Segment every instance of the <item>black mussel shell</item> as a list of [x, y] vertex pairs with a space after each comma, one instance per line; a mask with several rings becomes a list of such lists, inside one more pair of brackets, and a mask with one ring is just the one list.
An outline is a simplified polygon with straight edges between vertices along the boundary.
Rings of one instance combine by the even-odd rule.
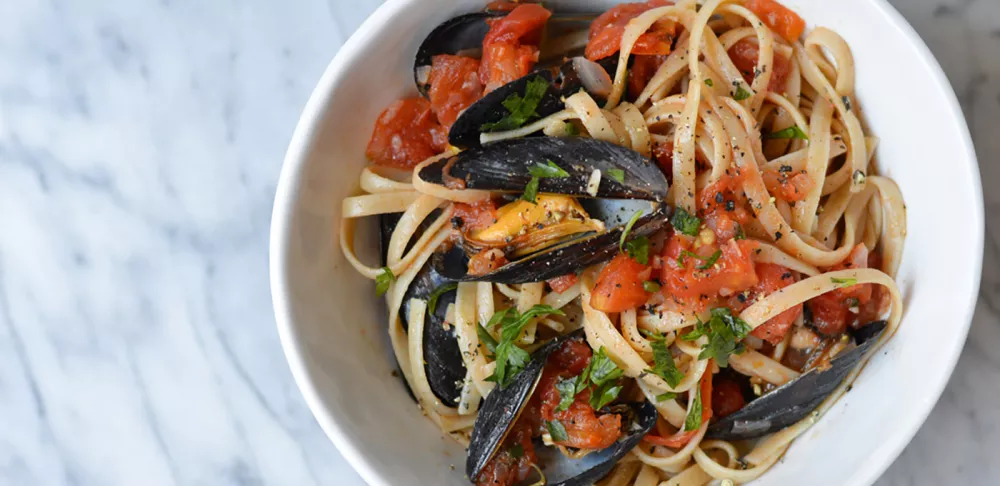
[[[624, 225], [619, 225], [603, 233], [583, 236], [513, 261], [489, 273], [481, 275], [468, 275], [469, 256], [462, 246], [455, 246], [445, 252], [435, 255], [432, 261], [436, 269], [448, 278], [461, 281], [486, 281], [499, 283], [514, 284], [543, 281], [560, 276], [578, 272], [587, 267], [609, 260], [621, 251], [619, 247]], [[660, 205], [655, 211], [640, 218], [634, 225], [629, 233], [630, 238], [650, 236], [664, 228], [668, 223], [670, 212], [666, 205]]]
[[[455, 301], [456, 292], [454, 290], [440, 294], [433, 314], [428, 308], [424, 326], [423, 347], [426, 376], [432, 392], [444, 405], [456, 407], [461, 393], [461, 386], [466, 374], [465, 368], [453, 326], [444, 327], [447, 306]], [[429, 261], [418, 273], [409, 286], [402, 302], [400, 316], [405, 328], [408, 321], [410, 299], [415, 298], [427, 300], [435, 289], [450, 282], [434, 269]], [[381, 241], [384, 260], [391, 235], [401, 215], [394, 214], [381, 216]], [[430, 222], [436, 218], [433, 213], [426, 221]], [[419, 234], [413, 237], [413, 241], [419, 238]], [[408, 390], [413, 397], [412, 390]]]
[[414, 79], [419, 90], [426, 96], [427, 87], [421, 81], [418, 73], [431, 65], [433, 56], [441, 54], [456, 54], [466, 51], [481, 49], [483, 40], [490, 27], [486, 20], [506, 15], [506, 12], [491, 12], [478, 12], [461, 15], [446, 21], [435, 28], [425, 39], [419, 47], [415, 58], [414, 69]]
[[654, 405], [648, 402], [622, 404], [612, 407], [612, 411], [624, 409], [624, 422], [630, 424], [626, 433], [613, 445], [605, 449], [591, 453], [577, 460], [568, 459], [554, 448], [537, 448], [540, 466], [546, 478], [548, 486], [579, 486], [592, 485], [609, 474], [619, 460], [638, 445], [642, 438], [653, 430], [656, 424], [658, 413]]
[[[556, 69], [539, 69], [490, 92], [471, 105], [459, 115], [449, 132], [449, 144], [463, 148], [479, 146], [481, 133], [485, 124], [498, 122], [510, 113], [503, 105], [504, 101], [513, 95], [524, 96], [529, 83], [539, 78], [543, 79], [548, 86], [535, 111], [538, 119], [555, 113], [565, 108], [563, 97], [571, 95], [584, 88], [573, 62], [569, 60]], [[614, 73], [618, 60], [617, 55], [598, 62], [608, 73]]]
[[877, 341], [886, 326], [886, 321], [875, 321], [860, 328], [852, 334], [857, 346], [831, 360], [830, 367], [824, 370], [811, 370], [794, 380], [751, 402], [738, 411], [710, 425], [706, 434], [707, 438], [727, 440], [740, 440], [753, 439], [775, 432], [795, 423], [804, 418], [816, 408], [844, 379], [858, 363], [860, 359]]
[[[669, 183], [661, 170], [647, 157], [635, 151], [608, 142], [582, 137], [532, 137], [504, 140], [465, 150], [449, 158], [428, 165], [419, 172], [419, 177], [427, 182], [444, 185], [447, 179], [461, 181], [465, 188], [521, 194], [532, 178], [529, 170], [537, 164], [545, 165], [550, 161], [569, 173], [569, 177], [552, 177], [540, 179], [538, 192], [583, 197], [592, 197], [587, 191], [587, 184], [594, 170], [601, 170], [602, 178], [595, 197], [609, 199], [638, 199], [652, 201], [664, 201]], [[611, 169], [623, 171], [621, 182], [611, 176]]]
[[550, 341], [534, 352], [525, 368], [515, 376], [511, 384], [504, 388], [495, 387], [481, 404], [473, 429], [468, 449], [466, 468], [466, 475], [474, 480], [502, 445], [504, 440], [537, 386], [549, 355], [568, 339], [583, 339], [583, 331], [579, 330]]

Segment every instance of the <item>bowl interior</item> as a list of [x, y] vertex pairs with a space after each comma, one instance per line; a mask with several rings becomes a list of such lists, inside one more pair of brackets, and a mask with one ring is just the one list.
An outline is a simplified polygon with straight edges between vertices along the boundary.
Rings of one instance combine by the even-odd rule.
[[[481, 8], [482, 0], [438, 0], [433, 10], [417, 0], [389, 1], [359, 29], [336, 57], [311, 98], [294, 136], [282, 173], [272, 222], [272, 288], [279, 331], [294, 375], [319, 423], [369, 484], [411, 484], [464, 485], [464, 450], [424, 418], [393, 371], [395, 366], [388, 343], [384, 305], [374, 294], [373, 283], [357, 275], [338, 249], [340, 201], [357, 190], [357, 177], [365, 163], [364, 150], [376, 116], [395, 98], [414, 94], [411, 69], [417, 44], [438, 23], [458, 13]], [[907, 204], [909, 233], [898, 280], [907, 306], [900, 332], [866, 368], [852, 390], [821, 421], [797, 441], [781, 462], [754, 485], [794, 484], [834, 485], [871, 483], [897, 455], [919, 427], [942, 390], [964, 342], [979, 281], [982, 253], [983, 220], [980, 181], [967, 130], [951, 89], [929, 51], [893, 9], [879, 0], [842, 0], [838, 2], [782, 0], [805, 17], [810, 27], [827, 26], [842, 35], [851, 47], [857, 64], [857, 91], [863, 115], [872, 133], [881, 139], [876, 160], [881, 172], [898, 181]], [[379, 261], [375, 219], [362, 223], [357, 245], [368, 262]], [[598, 11], [618, 1], [547, 2]]]

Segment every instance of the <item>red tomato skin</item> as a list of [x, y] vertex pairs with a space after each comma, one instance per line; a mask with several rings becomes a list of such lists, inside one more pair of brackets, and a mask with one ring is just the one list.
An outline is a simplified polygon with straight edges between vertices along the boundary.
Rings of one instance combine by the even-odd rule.
[[[589, 41], [584, 55], [591, 60], [599, 60], [610, 56], [618, 52], [625, 29], [630, 20], [653, 8], [665, 6], [674, 4], [669, 0], [651, 0], [644, 3], [627, 3], [618, 5], [606, 11], [592, 22], [589, 33]], [[631, 52], [635, 55], [666, 55], [670, 53], [673, 40], [676, 30], [676, 24], [668, 19], [662, 19], [653, 24], [649, 30], [638, 38]]]
[[410, 169], [424, 160], [444, 151], [447, 146], [447, 132], [436, 120], [428, 101], [419, 97], [396, 100], [383, 111], [377, 120], [374, 131], [366, 150], [366, 155], [374, 164], [405, 169]]
[[704, 220], [707, 227], [715, 232], [718, 239], [724, 241], [735, 237], [741, 228], [752, 220], [752, 211], [749, 207], [749, 203], [741, 187], [746, 177], [747, 172], [737, 169], [732, 169], [717, 181], [702, 191], [699, 202], [700, 214]]
[[432, 57], [432, 65], [428, 80], [430, 88], [428, 93], [432, 109], [437, 117], [438, 121], [446, 128], [450, 127], [461, 112], [481, 97], [483, 90], [478, 74], [480, 64], [478, 60], [467, 57], [450, 55], [440, 55]]
[[[850, 311], [849, 299], [857, 299], [859, 310], [863, 311], [868, 308], [874, 293], [873, 284], [860, 284], [837, 289], [815, 297], [807, 302], [813, 317], [813, 326], [822, 334], [829, 337], [837, 336], [845, 332], [849, 322], [859, 317]], [[830, 271], [860, 268], [867, 268], [869, 260], [869, 252], [863, 243], [859, 243], [852, 251], [844, 261], [826, 270]], [[862, 312], [862, 318], [870, 317], [870, 313]]]
[[739, 410], [745, 406], [746, 402], [740, 385], [732, 379], [716, 375], [713, 380], [712, 399], [712, 410], [714, 415], [721, 418], [729, 415]]
[[624, 254], [619, 254], [606, 265], [600, 273], [591, 296], [590, 305], [595, 309], [608, 313], [621, 312], [645, 304], [651, 294], [645, 291], [643, 284], [649, 277], [651, 270], [649, 266], [641, 264]]
[[454, 203], [454, 208], [452, 221], [459, 226], [462, 231], [467, 233], [487, 228], [496, 222], [497, 209], [495, 203], [491, 200], [487, 200], [471, 204], [459, 203]]
[[656, 143], [653, 147], [653, 153], [656, 163], [667, 178], [668, 184], [672, 182], [673, 172], [672, 174], [673, 160], [673, 150], [674, 146], [672, 142], [667, 142], [663, 143]]
[[[767, 263], [756, 263], [755, 271], [759, 280], [757, 284], [744, 295], [742, 294], [731, 296], [728, 300], [729, 307], [735, 312], [740, 312], [758, 300], [778, 290], [798, 281], [796, 274], [783, 266]], [[799, 304], [781, 313], [753, 330], [750, 334], [775, 345], [781, 342], [796, 320], [803, 313], [803, 306]]]
[[[696, 268], [704, 263], [692, 257], [683, 258], [683, 265], [678, 265], [678, 259], [684, 250], [691, 251], [693, 238], [675, 234], [666, 244], [662, 253], [663, 265], [661, 272], [662, 290], [665, 296], [680, 304], [699, 310], [714, 302], [715, 298], [722, 292], [737, 293], [756, 285], [758, 281], [754, 269], [752, 256], [757, 244], [749, 240], [728, 240], [720, 247], [721, 255], [712, 267], [703, 270]], [[700, 247], [696, 253], [704, 258], [714, 252], [716, 247], [712, 245]]]
[[793, 43], [801, 36], [805, 29], [806, 23], [800, 16], [780, 3], [774, 0], [747, 0], [745, 6], [755, 14], [770, 28], [779, 34], [788, 42]]
[[[747, 83], [752, 83], [755, 76], [755, 72], [759, 54], [758, 45], [749, 39], [741, 39], [729, 49], [728, 53], [734, 64], [741, 73]], [[791, 69], [790, 61], [778, 54], [774, 54], [772, 64], [772, 72], [768, 87], [769, 91], [777, 93], [783, 92]]]
[[763, 172], [762, 175], [765, 185], [770, 193], [779, 199], [790, 202], [795, 202], [803, 200], [807, 197], [808, 193], [814, 186], [812, 179], [804, 172], [792, 175], [769, 170]]
[[628, 83], [628, 93], [631, 98], [637, 98], [645, 88], [650, 80], [665, 60], [667, 56], [651, 55], [636, 55], [629, 72]]
[[569, 274], [551, 279], [547, 281], [552, 290], [557, 293], [562, 293], [569, 289], [578, 282], [578, 278], [576, 274]]
[[552, 13], [538, 4], [520, 4], [504, 17], [491, 21], [491, 26], [483, 42], [483, 54], [479, 72], [480, 81], [488, 92], [528, 74], [538, 59], [539, 52], [537, 46], [540, 39], [540, 32]]

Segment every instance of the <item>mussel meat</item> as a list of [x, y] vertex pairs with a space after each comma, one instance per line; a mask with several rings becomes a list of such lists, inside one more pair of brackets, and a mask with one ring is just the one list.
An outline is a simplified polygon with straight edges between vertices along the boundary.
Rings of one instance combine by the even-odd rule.
[[863, 355], [877, 342], [879, 337], [886, 327], [886, 321], [875, 321], [863, 326], [853, 333], [853, 341], [856, 346], [831, 360], [828, 367], [811, 370], [746, 405], [742, 409], [711, 424], [705, 436], [713, 439], [732, 440], [742, 440], [758, 438], [785, 428], [804, 418], [816, 408], [845, 378], [858, 364]]
[[[667, 180], [659, 168], [637, 152], [604, 141], [574, 137], [564, 138], [544, 137], [506, 140], [467, 150], [423, 168], [418, 175], [423, 181], [452, 188], [487, 190], [501, 195], [522, 193], [530, 183], [538, 183], [538, 198], [532, 202], [516, 200], [501, 208], [492, 226], [476, 231], [462, 229], [462, 242], [433, 258], [436, 269], [447, 278], [458, 281], [485, 281], [507, 283], [537, 282], [576, 272], [585, 267], [609, 260], [617, 253], [626, 224], [640, 210], [642, 215], [631, 228], [628, 238], [650, 236], [665, 226], [671, 212], [663, 202], [667, 191]], [[504, 264], [493, 266], [484, 271], [470, 271], [470, 263], [482, 252], [502, 252]], [[530, 173], [538, 166], [556, 167], [564, 172], [562, 176], [537, 178]], [[600, 182], [594, 187], [595, 173]]]
[[[466, 474], [474, 481], [503, 447], [505, 442], [536, 390], [550, 355], [569, 340], [583, 340], [583, 331], [579, 330], [552, 340], [531, 354], [531, 360], [506, 388], [495, 388], [484, 401], [477, 416], [470, 440], [466, 465]], [[607, 475], [618, 461], [637, 445], [642, 438], [654, 428], [659, 413], [650, 402], [632, 403], [608, 406], [597, 413], [619, 414], [622, 418], [621, 437], [608, 448], [592, 452], [579, 459], [569, 459], [555, 449], [546, 447], [536, 440], [539, 465], [549, 486], [579, 486], [592, 484]]]

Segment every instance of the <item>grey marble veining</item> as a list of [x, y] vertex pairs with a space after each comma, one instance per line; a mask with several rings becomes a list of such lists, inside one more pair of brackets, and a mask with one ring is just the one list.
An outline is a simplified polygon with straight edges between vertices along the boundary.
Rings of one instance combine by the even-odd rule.
[[[0, 485], [259, 485], [362, 484], [314, 422], [287, 370], [274, 327], [267, 279], [267, 235], [272, 199], [283, 153], [308, 94], [340, 44], [381, 1], [377, 0], [230, 1], [114, 0], [91, 2], [20, 0], [0, 3]], [[948, 388], [921, 431], [879, 483], [883, 485], [970, 484], [1000, 477], [994, 451], [1000, 448], [1000, 193], [990, 190], [1000, 179], [1000, 3], [996, 0], [893, 0], [939, 58], [959, 94], [977, 146], [987, 198], [987, 240], [982, 290], [969, 341]]]

